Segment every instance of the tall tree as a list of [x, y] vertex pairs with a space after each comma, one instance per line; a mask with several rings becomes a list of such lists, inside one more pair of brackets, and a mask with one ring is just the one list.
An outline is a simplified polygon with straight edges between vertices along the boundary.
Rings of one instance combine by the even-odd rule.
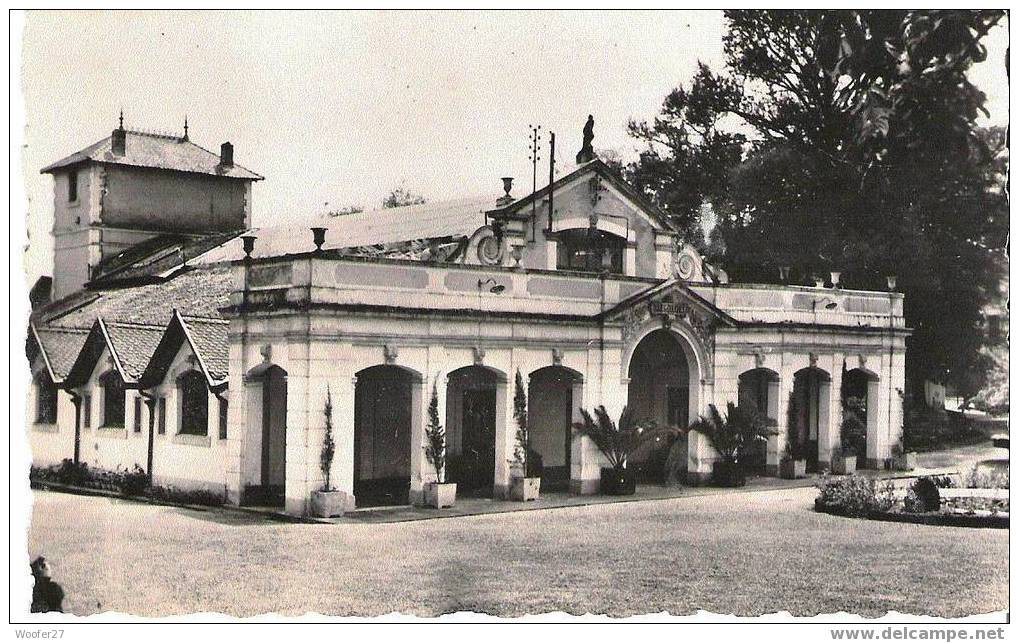
[[[776, 281], [780, 265], [790, 265], [801, 278], [830, 269], [841, 270], [849, 287], [884, 288], [884, 275], [896, 272], [905, 295], [907, 324], [915, 328], [907, 356], [907, 372], [916, 383], [930, 377], [968, 386], [967, 374], [978, 366], [980, 338], [975, 328], [981, 306], [996, 279], [990, 247], [1003, 243], [1007, 228], [1006, 192], [996, 186], [993, 154], [975, 123], [986, 98], [965, 76], [971, 65], [987, 56], [981, 40], [1003, 15], [1001, 11], [962, 10], [904, 11], [727, 11], [726, 69], [719, 75], [701, 66], [688, 91], [673, 90], [654, 125], [633, 132], [642, 141], [654, 136], [647, 154], [663, 141], [680, 141], [669, 165], [643, 155], [630, 171], [632, 176], [653, 175], [640, 184], [655, 192], [659, 201], [672, 196], [658, 185], [697, 184], [691, 176], [723, 177], [693, 196], [711, 198], [720, 220], [719, 243], [728, 272], [739, 280]], [[697, 165], [700, 159], [733, 159], [731, 139], [687, 136], [691, 98], [699, 87], [718, 87], [726, 91], [700, 92], [693, 118], [712, 124], [712, 134], [735, 120], [733, 132], [746, 133], [741, 155], [730, 163]]]

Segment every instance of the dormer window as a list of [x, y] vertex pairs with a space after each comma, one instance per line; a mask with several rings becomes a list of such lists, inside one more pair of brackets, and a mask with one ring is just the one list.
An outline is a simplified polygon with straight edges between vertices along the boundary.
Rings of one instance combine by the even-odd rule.
[[572, 270], [592, 272], [607, 271], [611, 273], [623, 274], [623, 258], [626, 241], [621, 237], [592, 228], [578, 228], [560, 232], [557, 239], [557, 268], [561, 270]]

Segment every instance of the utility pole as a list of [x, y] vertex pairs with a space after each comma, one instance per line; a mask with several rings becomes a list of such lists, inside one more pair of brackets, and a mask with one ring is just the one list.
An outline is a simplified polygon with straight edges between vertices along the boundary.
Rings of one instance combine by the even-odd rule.
[[554, 191], [553, 184], [555, 180], [555, 132], [549, 132], [550, 140], [549, 175], [548, 213], [548, 224], [546, 232], [551, 232], [553, 224], [553, 207]]
[[532, 240], [536, 239], [536, 201], [534, 198], [536, 191], [536, 172], [537, 164], [540, 159], [539, 152], [539, 146], [541, 139], [540, 133], [541, 127], [540, 125], [535, 126], [529, 125], [531, 132], [530, 154], [529, 159], [532, 163]]

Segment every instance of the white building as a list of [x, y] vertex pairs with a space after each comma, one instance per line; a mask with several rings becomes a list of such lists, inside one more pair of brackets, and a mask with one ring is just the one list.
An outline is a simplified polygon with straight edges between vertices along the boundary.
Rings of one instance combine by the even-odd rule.
[[[643, 418], [684, 428], [713, 404], [753, 400], [777, 428], [762, 457], [766, 472], [774, 476], [789, 434], [809, 444], [812, 468], [826, 468], [839, 444], [843, 395], [866, 397], [866, 466], [880, 467], [901, 438], [905, 336], [901, 294], [816, 286], [732, 284], [689, 247], [679, 247], [668, 220], [598, 159], [591, 159], [530, 197], [466, 200], [427, 204], [321, 220], [300, 228], [264, 228], [237, 235], [201, 237], [124, 260], [117, 274], [34, 312], [29, 349], [35, 380], [31, 434], [38, 463], [74, 457], [108, 468], [141, 466], [158, 482], [223, 492], [231, 503], [279, 504], [294, 515], [308, 513], [310, 494], [324, 482], [319, 465], [327, 395], [332, 399], [336, 449], [331, 481], [362, 505], [420, 502], [423, 485], [435, 477], [423, 457], [426, 408], [434, 387], [447, 430], [451, 477], [467, 492], [505, 494], [513, 448], [512, 383], [517, 370], [527, 378], [531, 435], [545, 465], [543, 487], [596, 492], [602, 459], [589, 440], [571, 435], [580, 409], [604, 404], [614, 416], [628, 403]], [[692, 432], [685, 440], [687, 478], [692, 484], [706, 481], [716, 455], [704, 437]], [[630, 464], [654, 479], [658, 454], [647, 452]]]

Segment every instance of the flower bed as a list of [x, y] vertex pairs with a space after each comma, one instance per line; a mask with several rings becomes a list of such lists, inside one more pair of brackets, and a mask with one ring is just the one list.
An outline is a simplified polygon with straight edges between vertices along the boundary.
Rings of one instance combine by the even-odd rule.
[[181, 505], [222, 506], [225, 501], [222, 495], [206, 490], [183, 490], [171, 486], [149, 485], [147, 475], [137, 464], [133, 470], [120, 470], [112, 471], [95, 467], [90, 467], [85, 463], [75, 463], [68, 459], [64, 459], [61, 464], [44, 467], [30, 467], [30, 481], [33, 487], [43, 486], [63, 488], [69, 491], [88, 490], [110, 493], [118, 493], [126, 497], [142, 497], [164, 503]]
[[[1009, 503], [1007, 473], [1004, 478], [989, 478], [971, 474], [959, 476], [941, 476], [916, 478], [905, 492], [891, 480], [877, 481], [854, 475], [838, 479], [823, 479], [819, 485], [819, 494], [815, 501], [815, 510], [828, 514], [877, 520], [948, 526], [1004, 528], [1009, 526]], [[999, 484], [1004, 481], [1005, 487], [960, 487], [957, 478], [964, 484]]]

